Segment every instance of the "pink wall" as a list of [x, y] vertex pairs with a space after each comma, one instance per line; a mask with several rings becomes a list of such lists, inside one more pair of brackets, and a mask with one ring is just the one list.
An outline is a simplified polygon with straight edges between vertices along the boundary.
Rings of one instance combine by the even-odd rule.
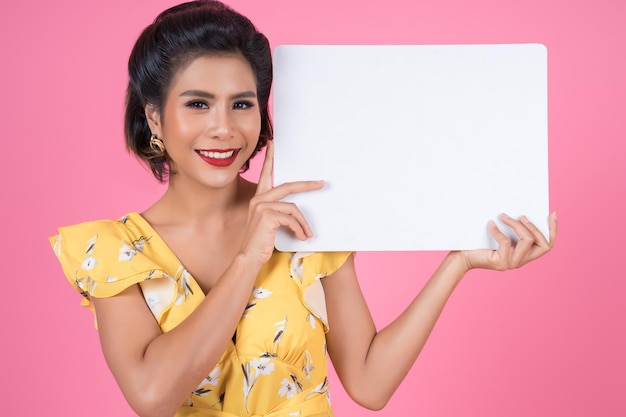
[[[379, 416], [626, 416], [626, 274], [624, 269], [626, 110], [626, 3], [621, 0], [438, 0], [341, 1], [231, 0], [230, 4], [252, 18], [274, 43], [384, 43], [393, 44], [542, 42], [549, 49], [549, 104], [551, 204], [558, 211], [561, 229], [554, 253], [527, 268], [503, 274], [475, 271], [469, 274], [452, 298], [423, 353], [392, 401]], [[142, 210], [164, 190], [123, 150], [121, 121], [126, 57], [137, 34], [159, 11], [174, 4], [172, 0], [42, 1], [5, 3], [0, 18], [0, 36], [2, 40], [1, 119], [3, 258], [6, 300], [0, 306], [4, 318], [0, 414], [10, 416], [132, 416], [103, 361], [89, 311], [78, 306], [79, 298], [66, 282], [47, 242], [55, 226]], [[423, 284], [444, 254], [438, 253], [362, 253], [358, 258], [361, 282], [377, 323], [383, 325], [392, 319]], [[338, 416], [367, 416], [372, 414], [351, 403], [334, 378], [333, 400]]]

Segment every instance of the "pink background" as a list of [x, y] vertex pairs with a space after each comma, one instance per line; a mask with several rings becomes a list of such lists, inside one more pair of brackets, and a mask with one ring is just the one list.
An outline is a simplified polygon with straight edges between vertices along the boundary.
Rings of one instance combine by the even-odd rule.
[[[280, 43], [413, 44], [542, 42], [549, 50], [549, 134], [551, 206], [558, 211], [561, 229], [556, 249], [547, 257], [523, 269], [502, 274], [472, 271], [451, 299], [420, 358], [381, 416], [626, 416], [626, 277], [624, 266], [626, 124], [624, 114], [626, 91], [626, 3], [621, 0], [591, 0], [353, 1], [230, 0], [230, 4], [251, 18], [276, 46]], [[90, 313], [78, 305], [80, 298], [66, 282], [46, 240], [56, 226], [119, 215], [146, 207], [164, 191], [123, 149], [122, 114], [126, 59], [137, 34], [163, 9], [174, 4], [173, 0], [42, 1], [5, 3], [0, 18], [2, 57], [0, 84], [1, 150], [3, 258], [6, 300], [0, 306], [4, 318], [0, 414], [10, 416], [132, 416], [103, 361]], [[357, 257], [361, 283], [378, 325], [384, 326], [411, 300], [442, 258], [443, 253], [362, 253]], [[374, 414], [353, 404], [333, 376], [333, 400], [338, 416], [366, 416]]]

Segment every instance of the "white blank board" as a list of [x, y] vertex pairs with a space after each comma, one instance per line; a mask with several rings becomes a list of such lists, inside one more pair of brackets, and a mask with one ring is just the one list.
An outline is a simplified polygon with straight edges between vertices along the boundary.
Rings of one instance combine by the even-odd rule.
[[541, 44], [501, 44], [497, 45], [400, 45], [386, 46], [310, 45], [280, 45], [274, 51], [274, 92], [275, 154], [274, 181], [276, 185], [291, 181], [324, 179], [327, 184], [323, 190], [289, 196], [286, 200], [295, 202], [307, 218], [315, 234], [314, 238], [301, 242], [287, 229], [278, 230], [276, 248], [282, 251], [338, 251], [443, 250], [495, 248], [496, 244], [489, 234], [487, 224], [492, 218], [509, 237], [515, 235], [497, 219], [503, 212], [515, 217], [525, 214], [548, 236], [547, 73], [547, 50]]

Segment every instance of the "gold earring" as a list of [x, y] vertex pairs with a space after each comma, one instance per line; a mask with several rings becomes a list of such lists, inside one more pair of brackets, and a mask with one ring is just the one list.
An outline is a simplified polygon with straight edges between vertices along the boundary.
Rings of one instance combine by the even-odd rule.
[[149, 144], [150, 148], [158, 154], [158, 156], [163, 156], [165, 153], [165, 147], [163, 141], [160, 139], [154, 134], [152, 134], [150, 138]]

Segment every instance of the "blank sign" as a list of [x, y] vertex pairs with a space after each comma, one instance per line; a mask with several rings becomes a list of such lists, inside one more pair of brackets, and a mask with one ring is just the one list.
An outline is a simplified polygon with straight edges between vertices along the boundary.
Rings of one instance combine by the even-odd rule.
[[498, 221], [498, 215], [503, 212], [515, 217], [525, 214], [548, 236], [547, 71], [547, 50], [540, 44], [508, 44], [504, 45], [399, 45], [389, 46], [307, 45], [280, 45], [274, 51], [275, 184], [293, 181], [324, 179], [327, 184], [324, 190], [290, 196], [287, 200], [297, 203], [310, 223], [316, 237], [304, 242], [295, 239], [289, 230], [279, 230], [276, 239], [276, 249], [283, 251], [322, 251], [453, 250], [497, 247], [487, 230], [488, 220], [495, 220], [506, 233], [513, 237], [512, 231]]

